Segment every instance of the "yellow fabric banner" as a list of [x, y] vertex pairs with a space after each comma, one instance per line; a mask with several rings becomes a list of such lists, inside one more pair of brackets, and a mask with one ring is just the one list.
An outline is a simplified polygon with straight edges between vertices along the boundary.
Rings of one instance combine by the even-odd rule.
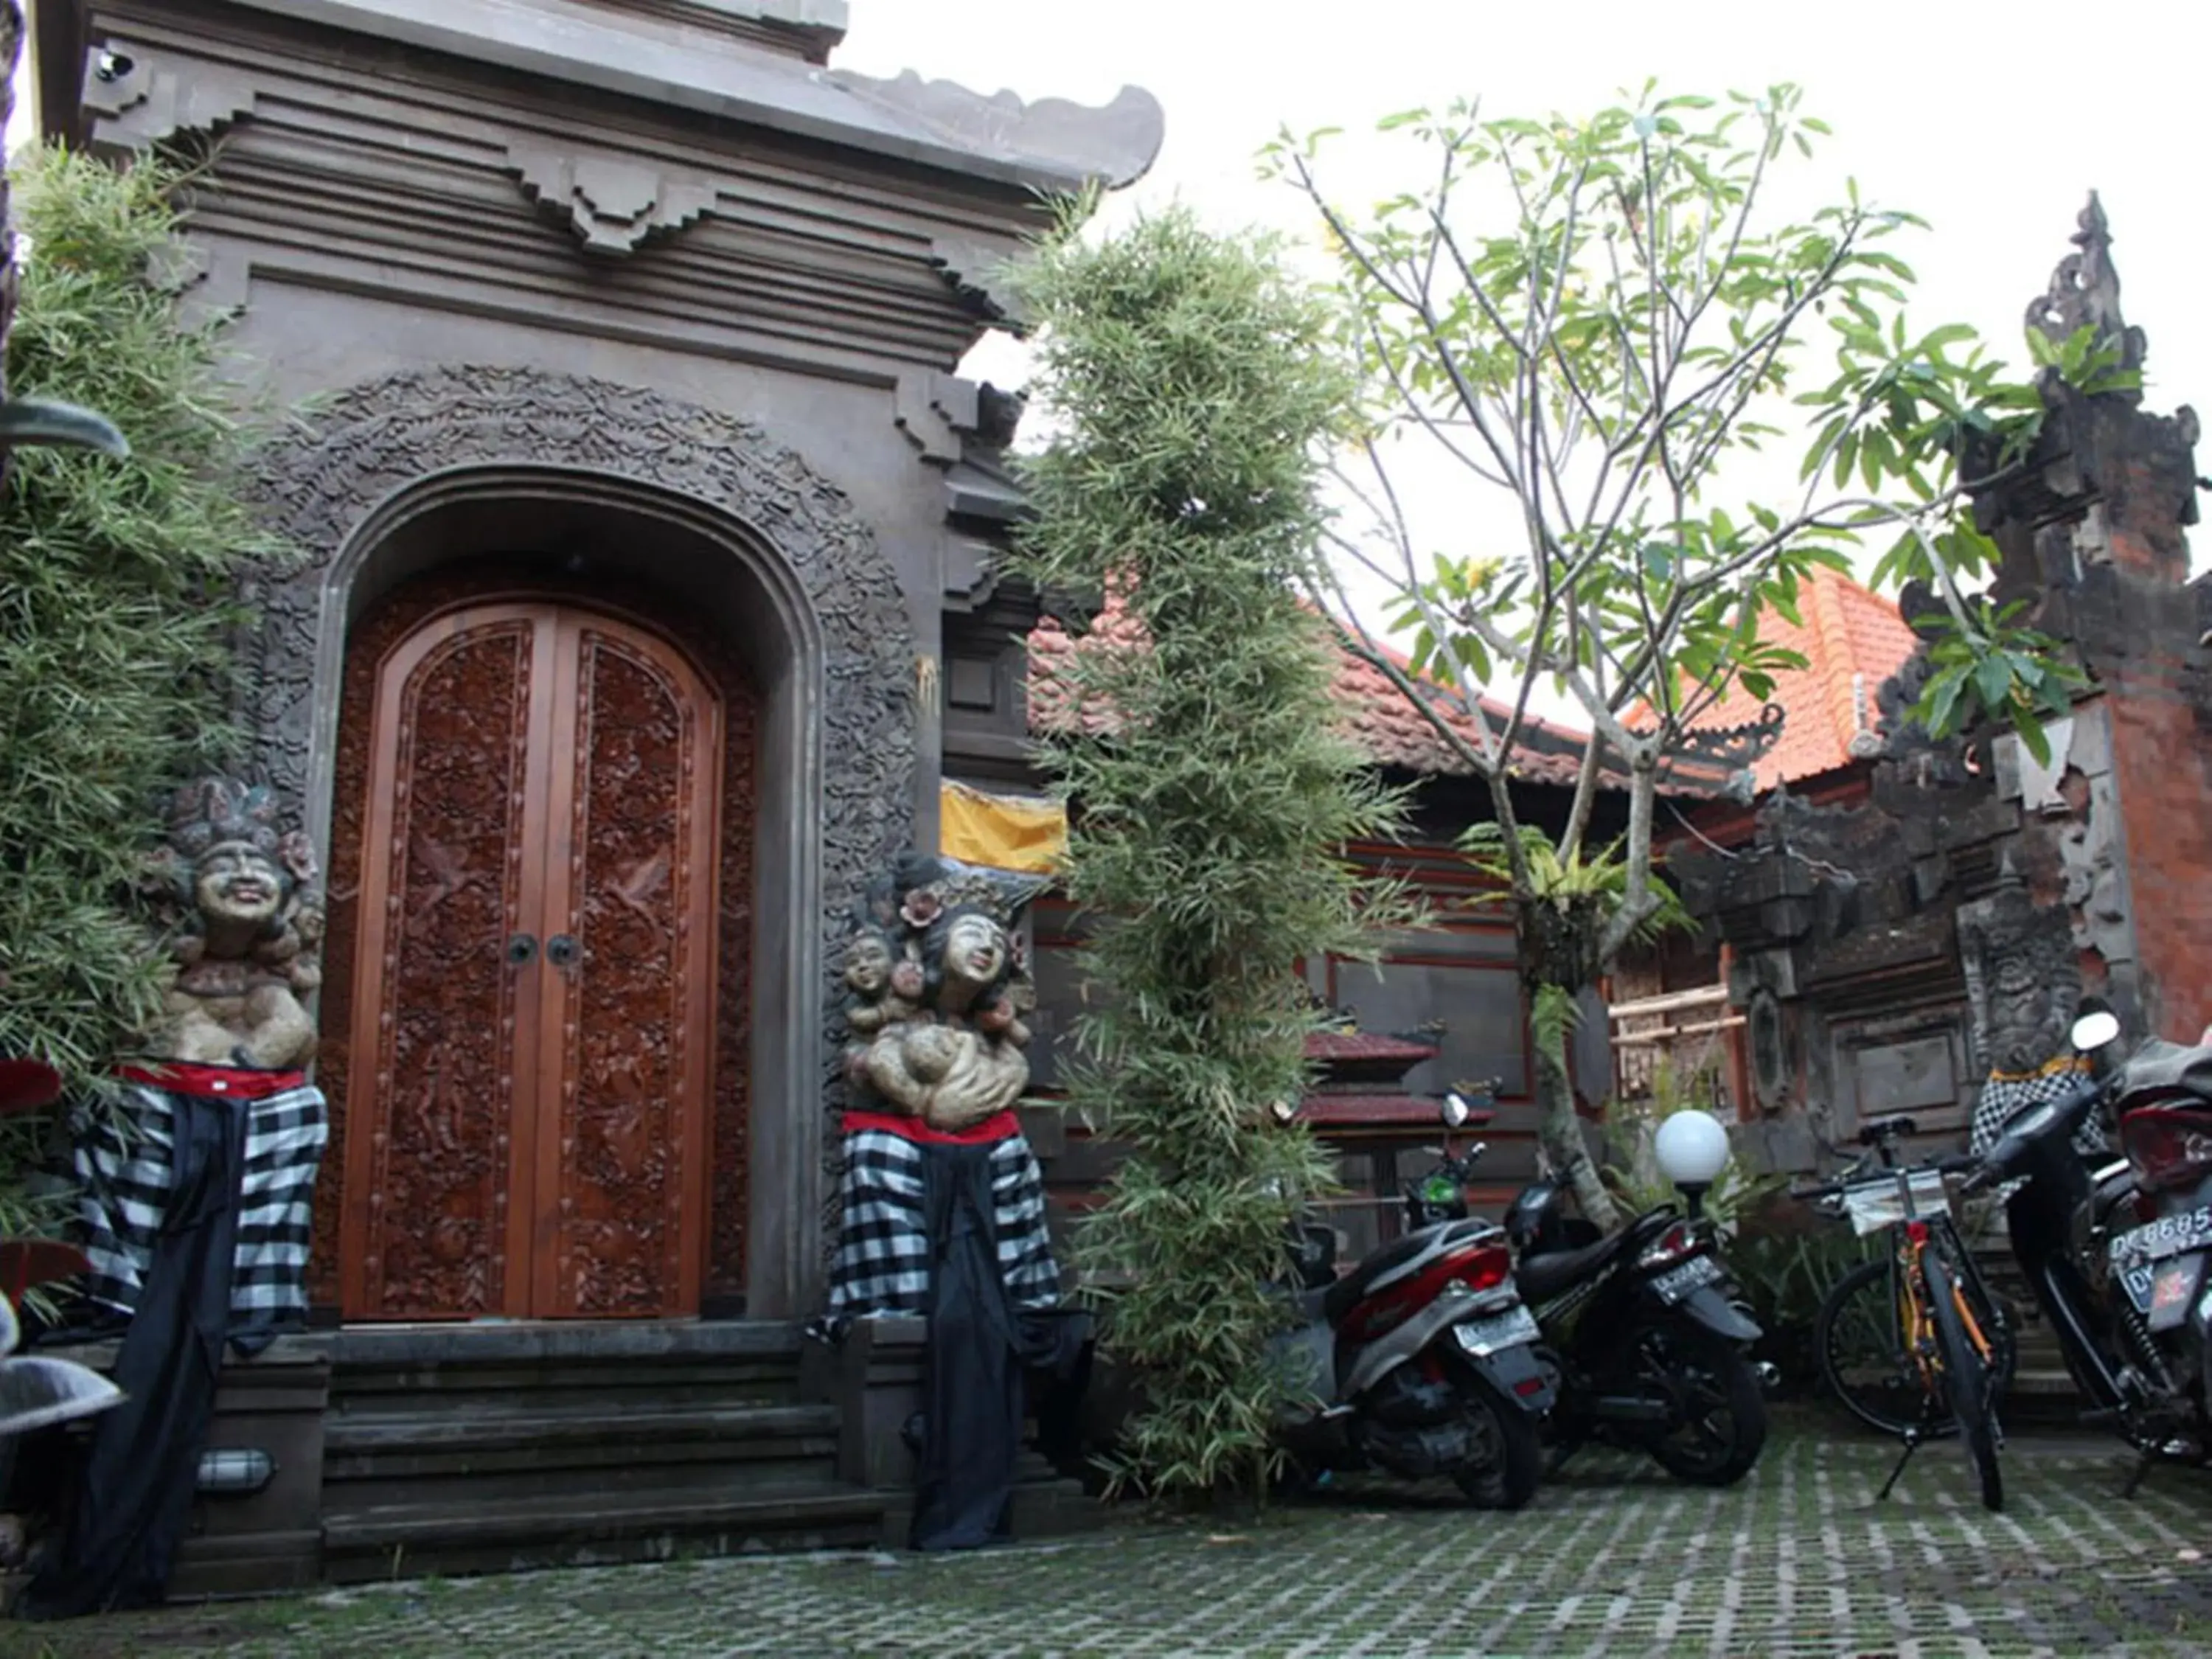
[[1053, 800], [988, 793], [949, 780], [942, 784], [940, 797], [940, 853], [965, 863], [1024, 873], [1049, 874], [1055, 871], [1066, 846], [1067, 825], [1063, 805]]

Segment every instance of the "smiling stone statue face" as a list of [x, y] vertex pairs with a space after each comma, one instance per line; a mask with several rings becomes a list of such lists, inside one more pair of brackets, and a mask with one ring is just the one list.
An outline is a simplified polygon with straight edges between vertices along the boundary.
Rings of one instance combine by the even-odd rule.
[[948, 976], [956, 976], [973, 985], [985, 985], [996, 979], [1007, 965], [1010, 946], [1006, 931], [988, 917], [975, 912], [958, 916], [953, 922], [945, 940], [945, 966]]
[[287, 882], [273, 859], [248, 844], [228, 842], [213, 847], [198, 860], [194, 874], [194, 898], [201, 913], [210, 922], [265, 925], [276, 917], [283, 901]]

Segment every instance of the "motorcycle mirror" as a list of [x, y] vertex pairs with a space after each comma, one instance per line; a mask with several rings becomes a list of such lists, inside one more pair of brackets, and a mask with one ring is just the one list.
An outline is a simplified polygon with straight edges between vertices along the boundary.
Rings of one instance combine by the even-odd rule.
[[1455, 1129], [1464, 1125], [1471, 1116], [1471, 1109], [1463, 1097], [1455, 1091], [1447, 1093], [1443, 1103], [1442, 1114], [1443, 1121], [1449, 1127]]
[[2072, 1045], [2078, 1053], [2087, 1054], [2106, 1047], [2116, 1040], [2121, 1033], [2121, 1025], [2117, 1017], [2109, 1011], [2100, 1010], [2081, 1016], [2074, 1024], [2071, 1030]]

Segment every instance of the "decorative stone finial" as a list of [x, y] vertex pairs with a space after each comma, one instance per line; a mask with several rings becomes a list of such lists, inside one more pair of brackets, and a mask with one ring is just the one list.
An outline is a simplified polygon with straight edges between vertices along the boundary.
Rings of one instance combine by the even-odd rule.
[[2093, 191], [2077, 220], [2078, 228], [2071, 240], [2079, 251], [2063, 258], [2055, 269], [2047, 292], [2030, 302], [2026, 322], [2055, 343], [2067, 339], [2085, 326], [2094, 327], [2100, 337], [2119, 344], [2122, 351], [2122, 369], [2140, 370], [2146, 356], [2146, 340], [2142, 329], [2127, 326], [2120, 308], [2120, 284], [2111, 256], [2112, 238], [2099, 197]]

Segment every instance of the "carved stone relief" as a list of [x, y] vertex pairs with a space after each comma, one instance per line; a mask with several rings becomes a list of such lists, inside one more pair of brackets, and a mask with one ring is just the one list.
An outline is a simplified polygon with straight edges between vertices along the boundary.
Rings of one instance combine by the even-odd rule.
[[1016, 1105], [1030, 1081], [1029, 1017], [1036, 1008], [1036, 987], [1020, 945], [1022, 912], [1047, 882], [911, 853], [872, 888], [846, 949], [847, 1020], [854, 1036], [845, 1058], [851, 1097], [862, 1108], [912, 1116], [938, 1132], [963, 1132]]
[[301, 1002], [319, 987], [324, 914], [313, 848], [300, 830], [278, 831], [278, 797], [270, 790], [228, 779], [210, 777], [179, 790], [173, 804], [168, 842], [153, 863], [150, 896], [162, 921], [177, 970], [144, 1051], [156, 1058], [211, 1066], [240, 1066], [283, 1071], [304, 1066], [315, 1051], [316, 1028]]
[[713, 210], [719, 195], [714, 180], [703, 175], [659, 168], [639, 160], [560, 153], [538, 146], [509, 145], [507, 157], [526, 197], [572, 226], [587, 252], [619, 257], [635, 252], [651, 234], [680, 230]]
[[1958, 908], [1960, 954], [1973, 1012], [1974, 1064], [1977, 1073], [2028, 1073], [2066, 1050], [2067, 1033], [2081, 995], [2072, 928], [2064, 908], [2039, 906], [2019, 876], [2008, 870], [1992, 895]]

